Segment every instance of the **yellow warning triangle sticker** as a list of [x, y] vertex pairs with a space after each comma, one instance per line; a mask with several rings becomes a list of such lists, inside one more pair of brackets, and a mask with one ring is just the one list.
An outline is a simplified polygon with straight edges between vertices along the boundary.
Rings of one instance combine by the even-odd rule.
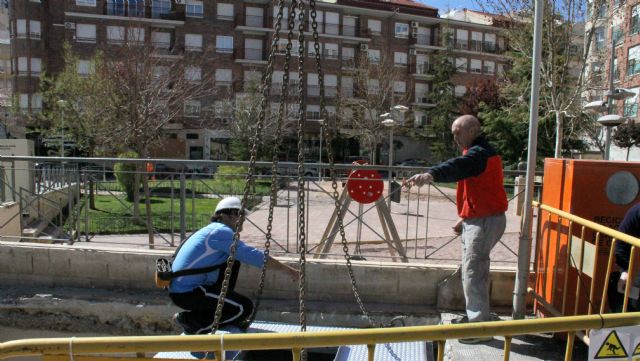
[[[612, 358], [616, 357], [627, 358], [628, 355], [617, 334], [615, 330], [611, 331], [599, 349], [595, 356], [595, 359], [601, 359]], [[635, 351], [640, 351], [637, 346]]]
[[632, 356], [635, 356], [640, 355], [640, 344], [639, 342], [637, 346], [636, 346]]

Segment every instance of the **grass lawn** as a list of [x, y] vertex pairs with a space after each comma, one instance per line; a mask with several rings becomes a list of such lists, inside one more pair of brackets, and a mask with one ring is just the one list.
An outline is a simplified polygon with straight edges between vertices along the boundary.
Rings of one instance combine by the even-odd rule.
[[[89, 209], [89, 234], [109, 234], [146, 233], [146, 227], [144, 223], [136, 224], [132, 221], [133, 203], [126, 200], [124, 195], [97, 195], [95, 199], [96, 210]], [[158, 232], [179, 231], [179, 219], [180, 205], [178, 199], [174, 199], [172, 206], [170, 197], [151, 197], [152, 218], [154, 226]], [[187, 198], [185, 206], [187, 231], [195, 230], [209, 223], [210, 218], [219, 200], [214, 198]], [[143, 222], [146, 218], [146, 211], [143, 198], [140, 202], [140, 215]], [[85, 210], [83, 206], [80, 217], [84, 217]], [[173, 208], [173, 216], [171, 211]]]

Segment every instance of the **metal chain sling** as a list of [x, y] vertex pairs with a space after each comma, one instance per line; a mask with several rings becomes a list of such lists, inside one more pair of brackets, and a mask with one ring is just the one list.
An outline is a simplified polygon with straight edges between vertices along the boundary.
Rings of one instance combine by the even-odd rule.
[[[260, 306], [262, 294], [264, 289], [267, 269], [267, 260], [269, 256], [272, 237], [274, 207], [277, 203], [278, 179], [278, 154], [281, 144], [281, 137], [283, 121], [285, 114], [285, 106], [287, 103], [289, 88], [289, 65], [291, 57], [292, 42], [295, 23], [295, 14], [296, 2], [294, 0], [289, 9], [289, 13], [287, 21], [288, 29], [286, 51], [285, 55], [283, 81], [281, 85], [281, 100], [279, 104], [275, 137], [275, 149], [271, 166], [271, 188], [266, 236], [266, 240], [264, 246], [264, 260], [257, 292], [255, 306], [249, 320], [253, 322]], [[279, 28], [276, 26], [276, 33], [279, 38]], [[284, 7], [284, 1], [280, 1], [279, 6]]]
[[[254, 135], [252, 145], [250, 152], [250, 158], [243, 195], [241, 202], [241, 209], [245, 209], [251, 186], [255, 173], [255, 167], [257, 155], [257, 150], [261, 137], [266, 115], [267, 102], [271, 87], [273, 68], [273, 64], [277, 47], [283, 14], [284, 0], [280, 0], [275, 31], [267, 64], [267, 68], [262, 83], [262, 96], [256, 129]], [[243, 211], [237, 222], [232, 244], [229, 251], [229, 255], [215, 313], [212, 333], [216, 332], [218, 328], [226, 295], [227, 294], [234, 261], [239, 240], [239, 234], [238, 229], [243, 224], [245, 216]]]
[[[329, 163], [330, 175], [332, 184], [334, 204], [337, 211], [337, 219], [339, 223], [339, 230], [345, 259], [353, 293], [361, 312], [365, 316], [372, 327], [380, 327], [383, 325], [374, 319], [367, 310], [361, 298], [356, 282], [355, 276], [353, 270], [344, 228], [343, 218], [341, 214], [341, 205], [339, 199], [339, 193], [337, 189], [337, 177], [335, 167], [334, 157], [331, 145], [333, 137], [330, 131], [325, 138], [325, 146], [327, 153]], [[329, 129], [337, 129], [336, 119], [329, 119], [326, 109], [325, 99], [324, 78], [321, 66], [318, 27], [316, 17], [316, 0], [309, 0], [310, 14], [312, 21], [313, 38], [315, 55], [316, 67], [318, 74], [318, 80], [320, 95], [320, 110], [325, 122], [331, 122]], [[324, 131], [324, 123], [322, 123], [320, 132]]]

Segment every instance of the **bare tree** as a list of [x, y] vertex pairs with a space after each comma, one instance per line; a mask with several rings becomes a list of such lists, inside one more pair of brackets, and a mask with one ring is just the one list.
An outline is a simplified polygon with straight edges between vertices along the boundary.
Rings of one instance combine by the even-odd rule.
[[[361, 145], [369, 151], [371, 164], [375, 164], [377, 158], [376, 153], [378, 147], [382, 142], [387, 132], [381, 122], [380, 115], [388, 112], [392, 106], [399, 104], [406, 104], [410, 97], [406, 82], [403, 89], [401, 85], [404, 80], [400, 73], [402, 67], [394, 65], [394, 59], [390, 57], [385, 49], [380, 49], [380, 55], [366, 52], [362, 52], [356, 57], [351, 75], [353, 80], [353, 89], [345, 88], [344, 82], [338, 93], [337, 102], [337, 117], [344, 127], [348, 126], [358, 131], [351, 135], [358, 139]], [[344, 92], [353, 92], [353, 96]], [[349, 74], [343, 74], [343, 79]]]

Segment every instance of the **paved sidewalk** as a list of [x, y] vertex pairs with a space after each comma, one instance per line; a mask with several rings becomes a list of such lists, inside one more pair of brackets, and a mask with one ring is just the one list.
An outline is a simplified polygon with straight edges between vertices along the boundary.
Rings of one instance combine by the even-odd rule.
[[[403, 246], [411, 262], [446, 264], [458, 265], [460, 257], [460, 239], [454, 235], [451, 228], [457, 219], [456, 207], [452, 200], [455, 196], [455, 189], [430, 187], [430, 191], [427, 195], [427, 187], [411, 189], [410, 194], [403, 190], [400, 203], [391, 203], [391, 214]], [[388, 245], [383, 241], [384, 235], [377, 212], [370, 204], [360, 206], [356, 203], [351, 201], [349, 212], [345, 217], [344, 226], [350, 254], [360, 255], [370, 260], [392, 260]], [[297, 200], [294, 185], [279, 191], [277, 205], [274, 210], [271, 251], [277, 255], [285, 252], [297, 253]], [[326, 181], [312, 184], [305, 196], [306, 219], [308, 248], [312, 253], [318, 249], [318, 244], [327, 228], [335, 207], [331, 194], [331, 183]], [[507, 214], [507, 229], [501, 241], [492, 251], [492, 266], [516, 267], [517, 263], [517, 255], [520, 217], [515, 214], [515, 200], [510, 202]], [[263, 248], [268, 217], [269, 198], [265, 197], [263, 202], [253, 209], [246, 220], [241, 236], [247, 243]], [[148, 235], [94, 236], [90, 243], [80, 242], [74, 244], [79, 247], [90, 247], [97, 246], [146, 248], [148, 244]], [[165, 234], [155, 237], [155, 244], [157, 249], [170, 249], [171, 242], [178, 244], [179, 236]], [[329, 254], [328, 258], [343, 258], [341, 238], [338, 233]], [[362, 214], [362, 224], [358, 226], [357, 214]], [[338, 190], [342, 192], [342, 186], [338, 183]]]

